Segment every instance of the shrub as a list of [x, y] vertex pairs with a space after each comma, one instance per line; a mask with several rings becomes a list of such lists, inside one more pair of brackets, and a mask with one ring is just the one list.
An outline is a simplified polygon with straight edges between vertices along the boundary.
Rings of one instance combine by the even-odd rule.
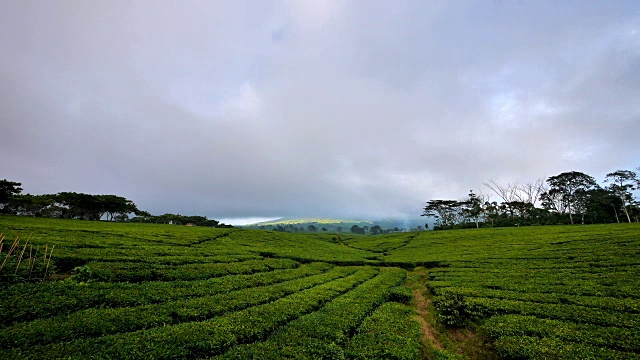
[[422, 358], [422, 348], [420, 340], [420, 325], [409, 316], [414, 313], [408, 306], [389, 301], [376, 309], [361, 325], [356, 334], [349, 342], [345, 348], [345, 353], [348, 359], [360, 360], [371, 359], [413, 360]]
[[388, 297], [388, 301], [403, 303], [407, 303], [411, 301], [413, 298], [413, 296], [410, 288], [402, 286], [398, 286], [390, 290]]
[[448, 292], [444, 292], [443, 294], [434, 298], [434, 304], [438, 311], [439, 312], [438, 317], [443, 324], [448, 327], [464, 327], [466, 324], [479, 318], [481, 314], [480, 308], [468, 302], [464, 296], [458, 293]]
[[91, 268], [88, 266], [78, 266], [73, 269], [71, 273], [72, 273], [72, 278], [77, 281], [84, 282], [88, 281], [93, 278], [93, 274]]

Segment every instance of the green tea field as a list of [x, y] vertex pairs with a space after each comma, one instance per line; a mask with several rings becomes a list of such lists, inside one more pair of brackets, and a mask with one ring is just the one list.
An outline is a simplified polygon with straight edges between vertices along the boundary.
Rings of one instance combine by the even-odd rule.
[[0, 359], [282, 359], [640, 359], [640, 224], [583, 225], [412, 232], [373, 236], [324, 234], [294, 234], [255, 230], [46, 219], [0, 216], [0, 266]]

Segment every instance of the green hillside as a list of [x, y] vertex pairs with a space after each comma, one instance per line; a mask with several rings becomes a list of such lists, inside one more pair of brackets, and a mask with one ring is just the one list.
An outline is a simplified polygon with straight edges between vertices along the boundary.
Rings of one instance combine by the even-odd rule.
[[[4, 238], [1, 252], [0, 357], [8, 359], [97, 358], [140, 359], [197, 358], [456, 359], [504, 358], [509, 359], [629, 359], [640, 358], [640, 224], [529, 227], [419, 232], [367, 236], [314, 233], [296, 234], [244, 229], [221, 229], [167, 225], [95, 222], [0, 216], [0, 231]], [[50, 262], [42, 255], [55, 245]]]

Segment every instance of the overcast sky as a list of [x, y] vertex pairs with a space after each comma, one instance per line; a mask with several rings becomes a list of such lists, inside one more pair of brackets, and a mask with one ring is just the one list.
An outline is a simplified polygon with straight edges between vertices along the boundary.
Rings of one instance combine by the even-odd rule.
[[640, 1], [564, 1], [489, 1], [230, 1], [4, 0], [0, 2], [0, 177], [22, 182], [25, 192], [36, 194], [70, 191], [125, 196], [152, 213], [203, 214], [215, 219], [286, 216], [363, 218], [417, 216], [428, 199], [462, 199], [470, 189], [489, 191], [481, 184], [491, 179], [501, 182], [529, 181], [573, 170], [585, 172], [601, 180], [607, 172], [640, 167]]

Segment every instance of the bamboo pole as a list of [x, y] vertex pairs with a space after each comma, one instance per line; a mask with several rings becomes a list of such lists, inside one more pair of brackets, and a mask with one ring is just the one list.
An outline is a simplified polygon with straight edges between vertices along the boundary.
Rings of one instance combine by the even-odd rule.
[[[55, 245], [52, 245], [51, 251], [50, 252], [48, 261], [46, 266], [45, 273], [43, 279], [43, 280], [46, 279], [46, 276], [48, 272], [48, 268], [49, 268], [53, 252]], [[45, 260], [46, 258], [46, 252], [45, 254]]]
[[1, 266], [0, 264], [0, 269], [1, 271], [4, 267], [8, 259], [11, 255], [19, 243], [19, 238], [20, 237], [16, 236], [16, 239], [12, 245], [3, 262]]
[[1, 255], [4, 245], [4, 244], [5, 234], [4, 236], [1, 232], [0, 234], [0, 255]]
[[35, 251], [33, 259], [29, 273], [29, 279], [31, 279], [32, 272], [36, 262], [38, 250], [39, 250], [39, 247], [36, 248], [36, 253]]
[[28, 265], [27, 265], [29, 269], [31, 267], [32, 259], [33, 246], [31, 244], [30, 246], [30, 250], [29, 254]]
[[16, 268], [14, 272], [14, 275], [17, 275], [17, 272], [19, 268], [21, 262], [25, 251], [30, 239], [30, 236], [25, 243], [22, 250], [17, 262]]

